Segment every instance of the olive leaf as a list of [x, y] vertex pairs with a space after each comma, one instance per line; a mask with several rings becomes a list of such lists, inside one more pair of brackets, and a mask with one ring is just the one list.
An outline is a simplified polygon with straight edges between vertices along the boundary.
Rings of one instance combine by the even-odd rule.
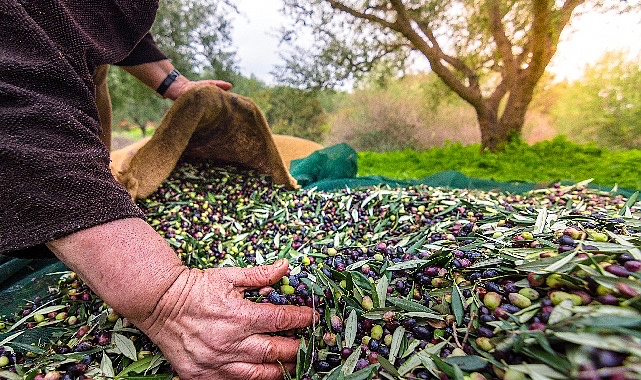
[[6, 337], [1, 341], [0, 342], [0, 346], [2, 346], [9, 343], [14, 339], [19, 336], [26, 332], [24, 331], [26, 330], [22, 330]]
[[379, 356], [377, 360], [381, 367], [393, 376], [397, 378], [401, 377], [394, 365], [389, 362], [388, 360], [381, 356]]
[[440, 353], [441, 349], [449, 342], [441, 342], [433, 346], [429, 347], [417, 352], [413, 355], [408, 358], [402, 365], [398, 367], [398, 373], [402, 376], [410, 372], [417, 367], [421, 365], [425, 366], [428, 369], [434, 369], [435, 366], [432, 360], [431, 355]]
[[390, 346], [390, 350], [388, 358], [389, 358], [389, 362], [393, 365], [400, 350], [401, 345], [406, 331], [403, 326], [398, 326], [395, 330], [392, 336], [392, 341]]
[[416, 252], [422, 247], [425, 242], [427, 238], [427, 235], [424, 235], [420, 238], [409, 247], [406, 251], [406, 252], [410, 254], [414, 254]]
[[547, 340], [540, 333], [535, 337], [537, 342], [541, 345], [541, 348], [533, 346], [524, 347], [522, 351], [523, 353], [539, 362], [545, 363], [556, 370], [568, 376], [570, 375], [572, 369], [572, 365], [568, 359], [553, 351]]
[[140, 360], [135, 361], [121, 371], [116, 377], [116, 379], [121, 378], [127, 377], [132, 374], [138, 375], [147, 372], [153, 359], [153, 356], [148, 356]]
[[632, 353], [637, 356], [641, 356], [641, 345], [629, 337], [618, 335], [608, 335], [584, 332], [567, 332], [560, 331], [552, 333], [554, 336], [565, 341], [581, 345], [593, 347], [605, 350], [627, 353]]
[[461, 325], [463, 320], [464, 314], [464, 306], [462, 300], [462, 296], [459, 287], [455, 284], [452, 288], [451, 300], [452, 306], [452, 310], [455, 316], [456, 321], [458, 325]]
[[344, 376], [344, 380], [366, 380], [371, 378], [372, 374], [376, 373], [379, 367], [379, 364], [374, 364], [376, 365], [371, 365], [353, 373], [349, 375]]
[[345, 361], [344, 363], [341, 371], [343, 375], [348, 375], [352, 373], [353, 373], [361, 354], [359, 349], [353, 351], [350, 355]]
[[404, 311], [413, 312], [417, 312], [434, 313], [433, 310], [423, 305], [416, 302], [407, 300], [403, 298], [392, 297], [388, 297], [386, 301], [392, 305], [397, 307]]
[[430, 356], [432, 360], [439, 370], [443, 371], [447, 376], [456, 380], [463, 380], [464, 375], [459, 367], [455, 364], [451, 365], [447, 363], [435, 354], [431, 354]]
[[429, 260], [419, 259], [413, 259], [415, 260], [410, 260], [403, 262], [397, 263], [392, 265], [387, 268], [390, 271], [394, 271], [412, 269], [420, 267], [429, 264], [430, 262]]
[[147, 372], [153, 371], [157, 369], [163, 362], [166, 362], [166, 359], [163, 354], [160, 351], [153, 355], [153, 356], [146, 371]]
[[108, 355], [105, 353], [103, 353], [100, 365], [100, 369], [102, 373], [102, 375], [108, 378], [113, 378], [115, 374], [112, 362]]
[[556, 371], [548, 366], [544, 364], [519, 364], [515, 365], [510, 365], [509, 368], [526, 374], [530, 376], [533, 380], [556, 379], [566, 379], [567, 376]]
[[389, 280], [388, 280], [387, 276], [383, 275], [377, 282], [376, 286], [376, 290], [378, 303], [378, 307], [381, 308], [385, 308], [385, 305], [387, 296], [387, 292], [389, 284]]
[[128, 358], [135, 362], [137, 360], [137, 356], [136, 349], [133, 342], [130, 339], [123, 335], [114, 333], [112, 336], [112, 340], [114, 341], [117, 348], [120, 352]]
[[633, 207], [636, 202], [639, 195], [639, 191], [637, 191], [631, 195], [628, 199], [624, 205], [624, 207], [619, 210], [618, 215], [622, 215], [620, 216], [626, 215], [626, 212], [629, 213], [631, 208]]
[[12, 372], [6, 371], [0, 371], [0, 377], [1, 377], [8, 380], [23, 380], [23, 378], [22, 376]]
[[349, 271], [348, 275], [352, 280], [355, 286], [357, 286], [362, 289], [369, 289], [371, 286], [371, 284], [367, 277], [365, 276], [361, 273], [357, 271]]
[[32, 318], [36, 314], [47, 314], [51, 312], [55, 312], [64, 309], [67, 305], [54, 305], [52, 306], [45, 306], [41, 307], [33, 311], [15, 323], [9, 328], [5, 331], [7, 333], [12, 331], [25, 322]]
[[573, 315], [573, 304], [571, 300], [566, 299], [561, 302], [555, 306], [550, 314], [548, 321], [549, 325], [554, 325], [565, 320], [569, 318]]
[[464, 356], [453, 356], [443, 359], [447, 364], [454, 365], [458, 366], [461, 370], [468, 371], [475, 371], [480, 370], [487, 366], [488, 361], [481, 357], [476, 355], [468, 355]]
[[310, 343], [308, 346], [305, 342], [305, 339], [301, 339], [299, 345], [297, 355], [296, 376], [298, 380], [307, 372], [311, 365], [311, 361], [313, 356], [313, 347], [312, 345], [313, 339], [310, 339]]
[[345, 330], [345, 346], [351, 348], [354, 344], [357, 333], [358, 326], [357, 325], [357, 315], [355, 310], [352, 310], [349, 315], [347, 319]]

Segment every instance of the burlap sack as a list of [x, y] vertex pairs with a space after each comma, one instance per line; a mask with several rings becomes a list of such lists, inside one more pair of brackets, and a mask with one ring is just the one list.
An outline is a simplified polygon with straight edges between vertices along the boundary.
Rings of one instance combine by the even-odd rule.
[[[125, 186], [134, 199], [144, 198], [153, 193], [168, 176], [180, 158], [192, 162], [207, 161], [236, 164], [270, 175], [275, 183], [283, 185], [291, 189], [298, 188], [295, 179], [291, 177], [274, 141], [269, 127], [262, 113], [255, 103], [249, 99], [220, 89], [214, 86], [203, 85], [193, 88], [177, 99], [166, 114], [152, 137], [112, 153], [111, 169], [115, 178]], [[293, 151], [300, 155], [300, 148]], [[314, 151], [318, 147], [313, 145]]]
[[301, 159], [307, 157], [316, 151], [323, 149], [324, 146], [315, 142], [301, 138], [287, 135], [272, 134], [272, 137], [288, 171], [291, 169], [291, 161]]

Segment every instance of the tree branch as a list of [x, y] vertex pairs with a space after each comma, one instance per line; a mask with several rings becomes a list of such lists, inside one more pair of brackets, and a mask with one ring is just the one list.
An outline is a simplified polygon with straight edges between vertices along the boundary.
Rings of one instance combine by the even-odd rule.
[[490, 27], [490, 31], [497, 46], [497, 50], [504, 63], [504, 71], [505, 69], [504, 79], [510, 80], [514, 80], [518, 67], [515, 63], [514, 56], [512, 50], [512, 44], [505, 32], [505, 28], [502, 21], [502, 16], [498, 0], [488, 0], [487, 4], [488, 4]]
[[[421, 23], [413, 18], [408, 11], [401, 0], [390, 0], [390, 2], [397, 13], [397, 19], [395, 23], [396, 30], [403, 35], [411, 42], [415, 49], [419, 50], [428, 60], [433, 71], [456, 93], [462, 98], [471, 104], [476, 107], [482, 105], [482, 97], [475, 73], [460, 60], [458, 58], [447, 55], [441, 48], [433, 32], [429, 26]], [[449, 69], [444, 64], [444, 62], [450, 65], [465, 76], [469, 82], [467, 86]], [[413, 29], [412, 23], [416, 24], [427, 39], [429, 43]]]
[[352, 8], [345, 5], [342, 2], [334, 0], [326, 0], [330, 5], [334, 9], [347, 13], [352, 16], [357, 18], [366, 20], [377, 23], [383, 26], [391, 29], [395, 29], [393, 24], [382, 18], [376, 16], [372, 14], [365, 13]]

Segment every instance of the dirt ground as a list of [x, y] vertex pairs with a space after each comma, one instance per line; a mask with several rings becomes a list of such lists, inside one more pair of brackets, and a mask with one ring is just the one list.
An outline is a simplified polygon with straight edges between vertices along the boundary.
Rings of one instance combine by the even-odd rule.
[[134, 142], [135, 142], [135, 140], [124, 136], [114, 136], [113, 135], [111, 143], [112, 145], [111, 150], [116, 150], [124, 147]]

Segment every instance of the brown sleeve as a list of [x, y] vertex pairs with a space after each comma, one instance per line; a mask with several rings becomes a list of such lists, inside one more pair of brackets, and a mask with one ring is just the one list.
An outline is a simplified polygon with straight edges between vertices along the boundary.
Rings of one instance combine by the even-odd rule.
[[[124, 57], [146, 31], [137, 31], [153, 21], [153, 13], [150, 9], [144, 18], [134, 4], [151, 6], [152, 0], [131, 1], [131, 11], [122, 17], [133, 20], [128, 24], [120, 21], [119, 28], [109, 28], [91, 35], [86, 33], [94, 24], [90, 23], [99, 13], [94, 8], [107, 2], [88, 4], [76, 1], [48, 0], [29, 2], [2, 0], [0, 23], [0, 129], [0, 254], [10, 253], [16, 256], [46, 253], [43, 244], [93, 226], [120, 219], [144, 216], [122, 185], [115, 181], [109, 169], [109, 152], [100, 140], [100, 127], [92, 77], [92, 68], [100, 64], [112, 62], [113, 57]], [[108, 51], [98, 42], [110, 39]]]
[[141, 64], [159, 61], [167, 59], [166, 55], [159, 49], [155, 41], [150, 33], [147, 33], [126, 58], [119, 62], [115, 63], [115, 65], [122, 66], [133, 66]]

